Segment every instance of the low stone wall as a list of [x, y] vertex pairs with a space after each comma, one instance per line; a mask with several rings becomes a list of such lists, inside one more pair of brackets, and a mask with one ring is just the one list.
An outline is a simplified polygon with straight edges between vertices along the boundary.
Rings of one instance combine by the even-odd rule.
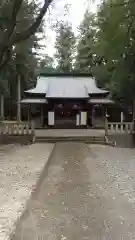
[[18, 143], [24, 145], [30, 144], [34, 142], [34, 129], [32, 124], [30, 124], [22, 122], [16, 122], [4, 121], [0, 123], [0, 144], [14, 144]]
[[14, 144], [18, 143], [23, 145], [32, 144], [34, 140], [34, 136], [33, 134], [17, 135], [13, 135], [1, 134], [0, 137], [0, 144]]

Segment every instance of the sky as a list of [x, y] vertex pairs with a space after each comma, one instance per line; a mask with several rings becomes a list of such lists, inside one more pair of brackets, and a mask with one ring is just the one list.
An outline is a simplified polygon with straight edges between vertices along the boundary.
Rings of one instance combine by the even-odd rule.
[[[96, 10], [99, 3], [100, 5], [101, 0], [95, 0], [94, 3], [91, 3], [92, 0], [54, 0], [54, 2], [50, 11], [51, 13], [46, 16], [46, 25], [45, 30], [46, 40], [41, 42], [43, 45], [46, 44], [46, 46], [42, 52], [43, 56], [45, 54], [47, 54], [52, 57], [55, 52], [54, 44], [55, 42], [55, 33], [52, 28], [53, 23], [57, 22], [55, 21], [64, 19], [69, 21], [72, 24], [73, 30], [77, 35], [77, 28], [82, 20], [85, 12], [88, 7], [91, 12], [96, 12]], [[65, 14], [64, 5], [69, 4], [69, 9], [68, 14], [66, 17]], [[42, 2], [45, 0], [41, 0]]]

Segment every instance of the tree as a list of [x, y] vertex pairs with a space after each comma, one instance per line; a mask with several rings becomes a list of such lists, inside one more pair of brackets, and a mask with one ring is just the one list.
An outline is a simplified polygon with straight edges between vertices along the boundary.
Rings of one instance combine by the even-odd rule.
[[54, 59], [48, 55], [47, 54], [43, 57], [44, 58], [40, 60], [39, 67], [39, 72], [42, 73], [49, 73], [56, 72], [56, 68], [54, 66]]
[[130, 1], [116, 0], [108, 0], [102, 2], [100, 6], [96, 15], [92, 15], [91, 13], [87, 12], [85, 13], [83, 21], [79, 28], [80, 31], [77, 48], [77, 52], [75, 68], [79, 71], [90, 72], [97, 80], [100, 87], [104, 87], [111, 91], [113, 98], [117, 101], [125, 106], [132, 106], [132, 102], [134, 98], [135, 86], [135, 19], [135, 1], [129, 0]]
[[110, 89], [112, 93], [114, 98], [125, 105], [131, 105], [133, 100], [134, 93], [135, 63], [135, 9], [131, 0], [124, 4], [122, 0], [108, 0], [102, 4], [98, 12], [98, 26], [99, 30], [97, 36], [97, 52], [102, 60], [98, 68], [99, 74], [104, 71], [104, 77], [105, 81], [103, 81], [103, 78], [99, 80], [102, 85], [106, 86]]
[[74, 54], [75, 46], [75, 37], [73, 32], [72, 29], [71, 25], [67, 22], [61, 22], [57, 24], [56, 29], [56, 40], [55, 44], [56, 52], [55, 57], [57, 61], [58, 65], [57, 64], [57, 69], [62, 72], [68, 72], [72, 71], [73, 65]]
[[[16, 110], [17, 92], [17, 85], [18, 75], [21, 80], [21, 91], [23, 95], [24, 89], [33, 87], [34, 81], [36, 81], [35, 75], [36, 75], [37, 64], [38, 60], [36, 56], [36, 50], [40, 47], [38, 42], [39, 40], [38, 34], [32, 36], [28, 39], [20, 42], [15, 45], [12, 51], [12, 54], [9, 61], [8, 61], [6, 65], [4, 65], [0, 72], [0, 89], [2, 96], [4, 93], [5, 102], [8, 107], [8, 109], [14, 107]], [[18, 17], [18, 21], [16, 27], [16, 31], [19, 32], [23, 30], [34, 22], [36, 11], [37, 13], [37, 6], [32, 2], [30, 5], [27, 0], [24, 0], [21, 7]], [[38, 29], [38, 33], [42, 33], [42, 23]], [[14, 110], [14, 114], [16, 114], [15, 112]]]
[[27, 27], [21, 31], [17, 32], [17, 26], [19, 19], [19, 14], [21, 10], [22, 5], [24, 1], [25, 0], [10, 0], [4, 1], [6, 0], [1, 0], [0, 5], [0, 55], [0, 69], [8, 62], [10, 58], [12, 53], [13, 47], [14, 46], [18, 43], [29, 38], [30, 36], [34, 35], [41, 23], [43, 18], [46, 13], [49, 6], [53, 0], [44, 0], [44, 4], [43, 6], [36, 15], [32, 24], [31, 24]]
[[41, 71], [45, 69], [46, 68], [53, 68], [53, 65], [54, 61], [53, 57], [50, 57], [50, 56], [46, 54], [42, 57], [44, 58], [40, 60], [39, 66]]
[[79, 37], [77, 47], [77, 53], [75, 65], [75, 69], [80, 72], [85, 72], [92, 73], [92, 66], [95, 64], [94, 59], [95, 58], [94, 51], [94, 46], [96, 31], [94, 14], [90, 13], [91, 12], [86, 11], [84, 18], [82, 22], [79, 27]]

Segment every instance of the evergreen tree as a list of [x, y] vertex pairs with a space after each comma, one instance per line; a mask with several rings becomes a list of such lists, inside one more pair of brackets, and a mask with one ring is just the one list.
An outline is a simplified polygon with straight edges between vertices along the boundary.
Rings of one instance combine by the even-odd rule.
[[102, 3], [98, 11], [97, 20], [98, 24], [97, 43], [96, 49], [97, 53], [100, 57], [102, 59], [101, 63], [97, 66], [96, 72], [98, 72], [97, 76], [101, 85], [107, 87], [112, 93], [114, 99], [121, 103], [125, 105], [131, 106], [134, 98], [135, 84], [135, 35], [135, 12], [134, 3], [130, 0], [127, 3], [122, 0], [108, 0]]
[[82, 22], [79, 27], [79, 36], [77, 48], [77, 53], [75, 65], [75, 69], [80, 72], [89, 73], [91, 73], [93, 64], [95, 64], [94, 59], [95, 55], [94, 54], [94, 46], [96, 30], [95, 28], [94, 15], [90, 13], [87, 11], [84, 16], [84, 18]]
[[40, 73], [49, 73], [56, 72], [56, 70], [54, 66], [54, 59], [48, 55], [46, 54], [42, 60], [41, 58], [39, 65], [39, 69]]
[[67, 22], [61, 22], [57, 24], [56, 31], [56, 40], [55, 44], [56, 52], [55, 57], [57, 61], [57, 69], [62, 72], [71, 72], [73, 68], [73, 62], [75, 50], [75, 37], [73, 32], [72, 29], [71, 25]]
[[[18, 74], [21, 78], [21, 86], [22, 94], [23, 94], [25, 89], [33, 87], [33, 85], [36, 81], [35, 75], [36, 76], [37, 65], [38, 61], [36, 52], [39, 47], [39, 39], [38, 34], [32, 36], [28, 39], [15, 44], [10, 53], [10, 59], [8, 59], [7, 63], [3, 65], [3, 66], [0, 72], [0, 93], [4, 95], [5, 101], [7, 106], [13, 108], [11, 107], [15, 104], [16, 106], [17, 94], [17, 84]], [[35, 15], [38, 9], [38, 7], [34, 2], [30, 3], [29, 4], [27, 0], [24, 0], [21, 6], [21, 8], [18, 14], [18, 20], [16, 26], [16, 31], [19, 32], [25, 30], [26, 26], [32, 25], [34, 23], [35, 19]], [[38, 30], [39, 33], [42, 33], [42, 24], [41, 24], [39, 29]], [[8, 13], [6, 12], [6, 13], [8, 17]]]

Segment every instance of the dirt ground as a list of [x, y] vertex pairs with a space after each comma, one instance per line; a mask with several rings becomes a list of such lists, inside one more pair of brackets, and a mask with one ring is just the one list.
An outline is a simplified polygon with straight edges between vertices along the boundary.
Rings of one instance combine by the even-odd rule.
[[10, 145], [1, 145], [0, 148], [0, 240], [6, 240], [14, 229], [16, 221], [20, 217], [26, 206], [27, 201], [30, 197], [31, 193], [34, 189], [37, 181], [38, 181], [51, 153], [53, 148], [53, 144], [46, 144], [42, 145], [37, 144], [28, 146]]
[[36, 190], [28, 204], [25, 212], [21, 219], [18, 223], [14, 235], [12, 236], [12, 240], [66, 240], [72, 240], [76, 239], [81, 240], [111, 240], [128, 240], [135, 239], [135, 154], [135, 149], [121, 149], [104, 146], [93, 145], [91, 146], [80, 143], [57, 143], [53, 151], [48, 170], [48, 175], [43, 180], [42, 184]]

